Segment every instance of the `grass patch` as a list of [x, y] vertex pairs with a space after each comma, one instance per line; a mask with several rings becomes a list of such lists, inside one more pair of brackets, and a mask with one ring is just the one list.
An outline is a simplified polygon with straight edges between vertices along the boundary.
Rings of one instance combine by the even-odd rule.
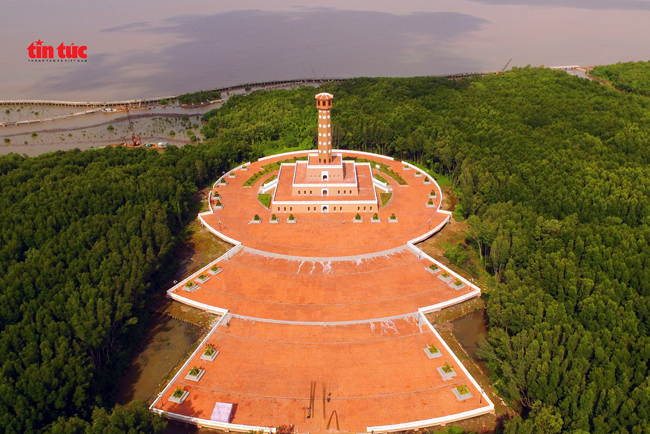
[[265, 180], [263, 184], [267, 184], [271, 182], [277, 178], [277, 174], [275, 174], [273, 175], [267, 179]]
[[386, 183], [387, 183], [386, 179], [382, 177], [382, 176], [378, 174], [374, 174], [374, 177], [380, 181]]
[[265, 175], [276, 170], [279, 170], [282, 163], [294, 163], [299, 160], [305, 160], [309, 157], [298, 157], [296, 158], [283, 160], [272, 163], [262, 166], [261, 170], [252, 175], [246, 182], [244, 182], [243, 186], [248, 187], [252, 186], [256, 181]]
[[435, 179], [437, 183], [440, 187], [447, 186], [452, 186], [452, 180], [450, 176], [441, 174], [428, 169], [421, 165], [410, 161], [408, 162], [412, 164], [420, 169], [420, 171], [425, 172], [430, 175]]
[[389, 166], [383, 163], [372, 160], [365, 159], [361, 158], [351, 157], [346, 157], [345, 160], [348, 161], [352, 160], [358, 163], [370, 163], [372, 167], [376, 168], [376, 165], [380, 166], [377, 170], [393, 178], [400, 185], [408, 185], [408, 182], [397, 173], [392, 170]]
[[266, 208], [268, 209], [270, 207], [272, 196], [271, 194], [258, 194], [258, 199], [261, 204]]
[[380, 193], [380, 197], [381, 203], [382, 208], [386, 206], [390, 201], [392, 197], [392, 193]]

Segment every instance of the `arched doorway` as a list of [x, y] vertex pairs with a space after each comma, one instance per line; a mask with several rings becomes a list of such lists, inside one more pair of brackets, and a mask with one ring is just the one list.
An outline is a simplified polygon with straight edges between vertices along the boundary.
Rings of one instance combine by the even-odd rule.
[[328, 179], [328, 178], [327, 174], [323, 174], [322, 176], [322, 180], [325, 181], [329, 180]]
[[328, 196], [328, 190], [326, 189], [322, 189], [322, 196]]
[[322, 212], [324, 213], [328, 213], [328, 207], [329, 206], [325, 205], [323, 206], [322, 207]]

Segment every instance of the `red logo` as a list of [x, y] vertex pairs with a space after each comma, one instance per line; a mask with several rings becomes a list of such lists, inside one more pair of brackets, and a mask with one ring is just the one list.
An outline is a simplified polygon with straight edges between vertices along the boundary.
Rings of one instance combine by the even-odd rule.
[[[43, 45], [43, 41], [39, 40], [31, 43], [27, 50], [29, 55], [30, 61], [72, 61], [85, 62], [87, 58], [87, 45], [77, 46], [73, 43], [69, 45], [66, 45], [62, 42], [56, 49], [52, 46]], [[55, 56], [55, 52], [58, 57], [57, 59]]]

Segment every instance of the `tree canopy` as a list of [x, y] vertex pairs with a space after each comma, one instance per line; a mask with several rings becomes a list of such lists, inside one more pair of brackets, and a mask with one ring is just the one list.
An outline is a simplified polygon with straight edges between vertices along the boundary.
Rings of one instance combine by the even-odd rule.
[[591, 73], [594, 76], [608, 80], [612, 82], [613, 86], [620, 90], [631, 92], [646, 96], [650, 96], [650, 62], [639, 61], [637, 62], [618, 63], [610, 65], [595, 66]]

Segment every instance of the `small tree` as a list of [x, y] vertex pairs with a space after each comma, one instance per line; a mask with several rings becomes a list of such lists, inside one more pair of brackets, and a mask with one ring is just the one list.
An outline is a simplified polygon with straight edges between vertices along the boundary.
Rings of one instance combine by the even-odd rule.
[[31, 135], [31, 137], [37, 137], [37, 133], [36, 132], [32, 132]]
[[355, 217], [355, 220], [361, 220], [361, 217], [359, 213], [357, 213]]
[[374, 220], [378, 220], [379, 218], [377, 213], [374, 213], [373, 218]]
[[113, 128], [112, 124], [110, 124], [107, 126], [107, 130], [110, 131], [114, 131], [114, 126]]
[[295, 221], [295, 218], [292, 213], [291, 215], [290, 213], [289, 220], [293, 221], [294, 219]]
[[277, 220], [276, 214], [272, 214], [271, 220], [272, 219], [273, 220]]
[[260, 219], [259, 215], [257, 214], [255, 214], [254, 219], [255, 221], [259, 221]]
[[169, 135], [172, 137], [174, 137], [176, 133], [175, 132], [174, 130], [170, 130]]
[[431, 199], [428, 201], [428, 205], [433, 205], [434, 204], [432, 200]]
[[397, 219], [396, 218], [395, 214], [393, 212], [390, 218], [393, 220]]

